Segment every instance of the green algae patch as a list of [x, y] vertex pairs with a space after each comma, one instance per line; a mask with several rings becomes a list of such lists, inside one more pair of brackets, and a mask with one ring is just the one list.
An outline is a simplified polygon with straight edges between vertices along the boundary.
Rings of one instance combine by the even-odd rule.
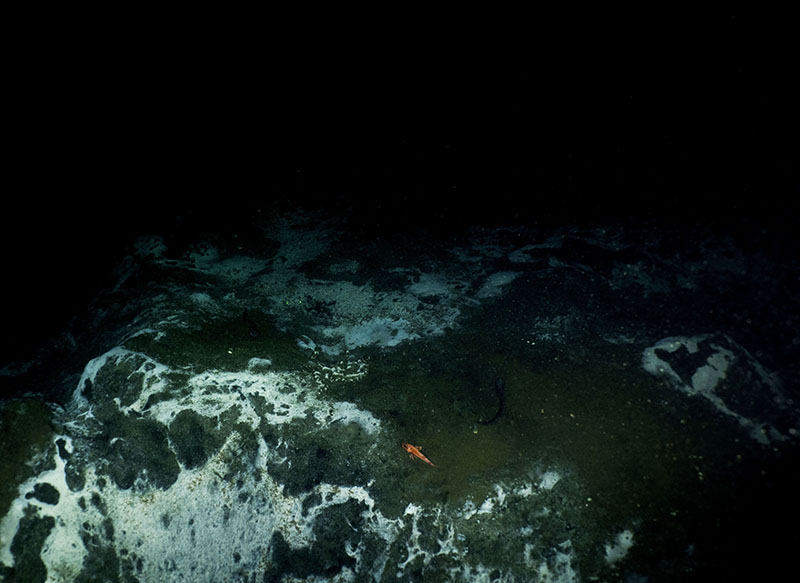
[[47, 578], [47, 569], [40, 555], [45, 542], [55, 525], [55, 519], [50, 516], [40, 516], [37, 508], [29, 505], [25, 508], [24, 515], [20, 521], [18, 530], [10, 546], [10, 550], [14, 558], [14, 568], [0, 568], [0, 574], [4, 575], [3, 580], [8, 582], [43, 583]]
[[308, 360], [298, 347], [294, 338], [276, 328], [269, 316], [257, 311], [247, 311], [247, 320], [239, 313], [221, 317], [203, 319], [199, 321], [185, 322], [160, 332], [150, 332], [139, 334], [125, 341], [124, 348], [142, 353], [172, 368], [180, 369], [240, 371], [247, 368], [251, 359], [256, 358], [270, 361], [272, 370], [297, 370]]
[[0, 481], [0, 515], [6, 515], [12, 502], [16, 497], [19, 484], [43, 471], [54, 467], [52, 456], [54, 449], [52, 442], [54, 434], [51, 424], [51, 411], [43, 402], [33, 399], [7, 401], [0, 409]]
[[[380, 470], [375, 439], [355, 423], [335, 425], [324, 429], [316, 428], [313, 420], [300, 420], [280, 429], [280, 443], [275, 446], [276, 458], [268, 463], [269, 475], [283, 486], [285, 494], [295, 497], [323, 483], [338, 485], [366, 484], [374, 473]], [[269, 427], [264, 427], [264, 438], [271, 442], [274, 438]], [[385, 448], [385, 444], [379, 441], [381, 448]]]
[[[679, 396], [667, 395], [636, 365], [638, 352], [626, 346], [586, 345], [572, 352], [548, 353], [545, 359], [491, 349], [482, 342], [452, 335], [436, 344], [423, 342], [369, 355], [369, 373], [357, 382], [327, 385], [325, 397], [351, 401], [381, 419], [382, 429], [376, 452], [358, 453], [368, 460], [375, 479], [369, 490], [385, 517], [400, 517], [419, 507], [419, 546], [434, 549], [423, 540], [429, 511], [442, 512], [456, 519], [461, 538], [452, 543], [496, 560], [483, 563], [501, 570], [524, 555], [529, 567], [554, 560], [543, 548], [559, 548], [564, 557], [573, 556], [578, 572], [602, 578], [612, 577], [614, 568], [599, 549], [623, 529], [648, 529], [677, 523], [669, 514], [681, 511], [687, 490], [703, 485], [698, 480], [698, 460], [711, 456], [706, 425], [691, 421]], [[417, 445], [436, 467], [410, 456], [400, 447], [401, 441]], [[494, 384], [500, 376], [505, 386], [501, 415], [492, 424], [482, 424], [501, 407]], [[418, 558], [408, 564], [406, 574], [422, 576], [426, 564]], [[518, 542], [508, 544], [508, 532], [526, 533]], [[731, 434], [719, 429], [717, 439]]]
[[202, 416], [186, 408], [178, 413], [169, 426], [169, 438], [179, 462], [187, 469], [192, 469], [203, 465], [224, 443], [225, 435], [218, 428], [218, 419]]
[[[703, 427], [685, 423], [674, 408], [664, 407], [664, 397], [642, 371], [630, 365], [632, 354], [628, 348], [584, 346], [581, 350], [540, 361], [488, 348], [482, 341], [453, 335], [434, 344], [423, 342], [371, 357], [369, 374], [359, 382], [327, 388], [327, 396], [352, 401], [382, 419], [388, 459], [386, 471], [376, 470], [375, 493], [387, 515], [395, 515], [409, 503], [429, 505], [446, 504], [459, 509], [470, 500], [478, 504], [492, 494], [498, 483], [536, 482], [536, 474], [551, 468], [568, 473], [574, 485], [569, 503], [600, 532], [651, 517], [661, 516], [691, 487], [697, 485], [696, 458], [708, 454], [701, 438]], [[505, 389], [502, 415], [489, 425], [479, 423], [492, 417], [500, 405], [494, 386], [497, 377], [503, 378]], [[400, 447], [401, 441], [418, 445], [436, 468], [410, 456]], [[586, 358], [596, 348], [596, 358]]]
[[601, 514], [608, 523], [619, 524], [660, 516], [688, 495], [686, 490], [701, 487], [696, 468], [698, 459], [713, 456], [713, 442], [724, 437], [712, 435], [704, 425], [682, 417], [680, 399], [671, 404], [642, 372], [616, 363], [611, 359], [577, 363], [564, 358], [543, 370], [510, 378], [510, 383], [516, 382], [530, 390], [508, 392], [509, 423], [515, 425], [528, 436], [527, 454], [537, 453], [546, 464], [569, 463], [585, 488], [587, 511]]
[[307, 547], [292, 549], [286, 542], [279, 530], [275, 532], [270, 542], [270, 562], [264, 581], [281, 581], [287, 574], [303, 579], [311, 579], [314, 575], [329, 577], [336, 575], [344, 567], [351, 569], [355, 568], [356, 560], [347, 552], [348, 546], [353, 547], [356, 536], [360, 539], [363, 535], [355, 535], [363, 521], [362, 514], [365, 510], [365, 504], [352, 500], [342, 504], [327, 508], [319, 513], [314, 523], [315, 542]]
[[99, 467], [100, 473], [106, 474], [120, 489], [129, 489], [140, 479], [144, 479], [153, 486], [164, 489], [170, 487], [176, 480], [180, 470], [175, 453], [169, 446], [167, 428], [161, 423], [155, 420], [126, 415], [110, 407], [102, 408], [97, 406], [96, 411], [103, 411], [95, 416], [99, 425], [99, 433], [96, 444], [102, 461]]
[[39, 483], [35, 484], [33, 491], [26, 494], [25, 497], [28, 499], [36, 499], [46, 504], [54, 505], [58, 504], [60, 497], [58, 490], [48, 483]]
[[145, 476], [148, 482], [157, 488], [168, 489], [177, 479], [179, 468], [174, 452], [168, 446], [166, 428], [160, 423], [149, 420], [137, 420], [120, 416], [115, 422], [113, 431], [108, 432], [113, 435], [114, 444], [109, 447], [105, 455], [105, 470], [120, 489], [132, 488], [136, 480]]

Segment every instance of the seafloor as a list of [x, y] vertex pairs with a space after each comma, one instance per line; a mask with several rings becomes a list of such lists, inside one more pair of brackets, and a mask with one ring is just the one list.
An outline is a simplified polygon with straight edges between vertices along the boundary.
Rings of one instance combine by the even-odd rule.
[[[5, 581], [160, 581], [483, 581], [487, 582], [676, 581], [752, 576], [761, 581], [791, 563], [799, 537], [777, 527], [797, 520], [800, 334], [800, 264], [763, 233], [739, 233], [626, 221], [531, 226], [509, 224], [432, 231], [429, 224], [398, 233], [360, 222], [357, 214], [297, 211], [260, 214], [237, 230], [145, 233], [119, 261], [114, 282], [32, 359], [6, 363], [0, 378], [6, 397], [0, 409], [0, 577]], [[419, 446], [435, 467], [405, 454], [401, 441]]]

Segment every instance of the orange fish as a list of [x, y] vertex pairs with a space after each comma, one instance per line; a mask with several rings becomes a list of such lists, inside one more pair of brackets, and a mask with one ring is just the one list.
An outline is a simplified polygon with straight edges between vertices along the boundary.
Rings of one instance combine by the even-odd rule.
[[439, 467], [434, 464], [424, 455], [419, 451], [423, 448], [420, 446], [415, 446], [408, 443], [402, 442], [401, 445], [403, 449], [409, 453], [411, 458], [416, 457], [421, 460], [434, 467]]

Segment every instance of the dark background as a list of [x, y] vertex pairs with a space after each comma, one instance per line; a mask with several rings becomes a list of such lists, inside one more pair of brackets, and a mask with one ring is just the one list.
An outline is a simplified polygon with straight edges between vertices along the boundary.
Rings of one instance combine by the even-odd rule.
[[73, 317], [82, 317], [92, 296], [111, 282], [111, 270], [138, 234], [183, 229], [239, 229], [266, 211], [311, 207], [336, 212], [348, 209], [377, 232], [424, 227], [443, 236], [468, 225], [507, 223], [542, 225], [642, 220], [661, 226], [690, 224], [755, 240], [767, 233], [788, 260], [795, 256], [798, 204], [796, 62], [791, 58], [792, 28], [786, 14], [722, 13], [705, 14], [586, 14], [561, 20], [554, 32], [548, 19], [508, 17], [497, 22], [441, 22], [422, 36], [413, 28], [389, 33], [378, 20], [356, 38], [335, 28], [313, 47], [308, 41], [314, 34], [275, 39], [277, 24], [256, 34], [245, 27], [218, 38], [215, 30], [168, 29], [144, 35], [106, 26], [87, 36], [68, 35], [19, 66], [9, 92], [15, 103], [7, 118], [14, 128], [3, 214], [4, 360], [23, 357], [43, 338]]

